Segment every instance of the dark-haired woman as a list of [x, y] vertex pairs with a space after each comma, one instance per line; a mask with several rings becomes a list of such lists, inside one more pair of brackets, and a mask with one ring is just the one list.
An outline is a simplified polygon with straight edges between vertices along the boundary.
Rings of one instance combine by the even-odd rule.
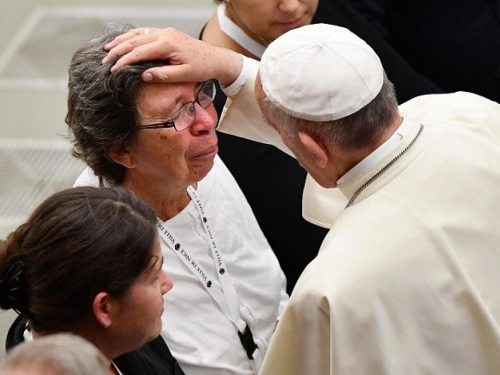
[[[162, 327], [163, 295], [172, 288], [172, 282], [162, 269], [163, 259], [155, 226], [156, 217], [153, 211], [139, 200], [120, 189], [83, 187], [65, 190], [55, 194], [43, 202], [33, 213], [29, 219], [0, 244], [0, 308], [13, 309], [25, 320], [18, 319], [9, 335], [7, 346], [12, 346], [21, 341], [26, 321], [29, 333], [35, 338], [58, 332], [70, 332], [86, 339], [95, 345], [108, 358], [111, 374], [176, 374], [176, 364], [164, 342], [158, 336]], [[166, 355], [160, 367], [147, 359], [159, 351]], [[140, 348], [137, 352], [116, 358]]]

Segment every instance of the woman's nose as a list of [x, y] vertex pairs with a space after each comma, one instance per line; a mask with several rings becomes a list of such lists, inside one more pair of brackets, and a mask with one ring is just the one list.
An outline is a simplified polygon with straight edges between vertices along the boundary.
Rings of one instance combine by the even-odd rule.
[[162, 295], [164, 295], [169, 291], [171, 290], [173, 286], [173, 282], [171, 278], [162, 270], [161, 273], [160, 278], [161, 276], [161, 289]]
[[202, 132], [208, 132], [214, 130], [216, 126], [217, 120], [217, 115], [214, 108], [211, 103], [207, 108], [203, 109], [198, 103], [195, 103], [196, 118], [191, 126], [190, 130], [196, 134]]
[[296, 12], [299, 6], [300, 1], [298, 0], [281, 0], [279, 4], [279, 10], [285, 13], [292, 13]]

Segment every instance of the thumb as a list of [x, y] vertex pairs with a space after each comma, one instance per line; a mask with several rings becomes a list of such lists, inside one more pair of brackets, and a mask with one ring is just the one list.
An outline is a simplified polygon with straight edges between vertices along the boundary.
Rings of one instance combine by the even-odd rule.
[[166, 65], [164, 66], [154, 67], [147, 70], [142, 74], [142, 79], [144, 82], [159, 83], [190, 82], [201, 82], [210, 78], [203, 77], [198, 74], [193, 74], [192, 70], [189, 66], [183, 65]]

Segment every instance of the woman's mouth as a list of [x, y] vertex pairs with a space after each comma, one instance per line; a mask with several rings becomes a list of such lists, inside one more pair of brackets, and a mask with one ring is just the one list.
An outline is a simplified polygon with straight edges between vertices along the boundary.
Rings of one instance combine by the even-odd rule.
[[195, 158], [214, 158], [218, 151], [218, 147], [219, 146], [215, 145], [211, 147], [196, 155]]
[[303, 17], [301, 16], [289, 21], [283, 22], [278, 23], [286, 28], [291, 29], [293, 29], [302, 26], [302, 19]]

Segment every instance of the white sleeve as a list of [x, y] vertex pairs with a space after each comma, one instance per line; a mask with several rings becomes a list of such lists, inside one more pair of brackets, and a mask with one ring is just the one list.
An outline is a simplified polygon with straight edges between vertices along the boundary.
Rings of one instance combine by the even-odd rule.
[[250, 70], [252, 66], [251, 59], [245, 56], [240, 54], [243, 60], [243, 66], [241, 71], [239, 75], [235, 81], [230, 85], [226, 87], [222, 87], [223, 91], [227, 97], [232, 98], [238, 94], [245, 83], [248, 77]]
[[96, 176], [91, 168], [87, 166], [78, 177], [73, 185], [73, 187], [80, 187], [85, 186], [98, 187], [100, 186], [99, 182], [99, 178]]
[[[259, 142], [273, 145], [289, 155], [294, 156], [284, 144], [278, 132], [266, 122], [255, 98], [254, 91], [255, 80], [257, 76], [259, 67], [259, 62], [251, 59], [245, 59], [249, 64], [248, 72], [244, 74], [246, 79], [243, 85], [238, 84], [237, 94], [232, 97], [228, 98], [219, 123], [219, 131]], [[242, 72], [246, 69], [245, 67]]]

